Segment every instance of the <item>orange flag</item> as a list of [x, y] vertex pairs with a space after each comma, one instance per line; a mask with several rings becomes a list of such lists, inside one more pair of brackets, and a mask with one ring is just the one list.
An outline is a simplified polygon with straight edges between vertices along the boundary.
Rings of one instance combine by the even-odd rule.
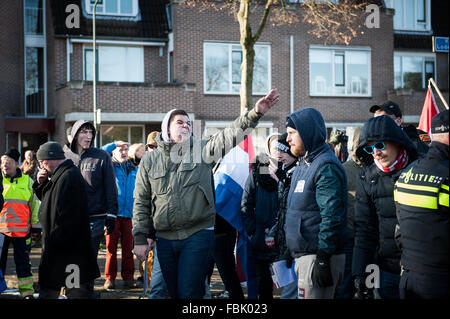
[[418, 129], [419, 129], [430, 134], [431, 122], [433, 117], [439, 113], [439, 109], [438, 109], [431, 89], [429, 85], [428, 87], [427, 94], [425, 100], [422, 111], [419, 123]]

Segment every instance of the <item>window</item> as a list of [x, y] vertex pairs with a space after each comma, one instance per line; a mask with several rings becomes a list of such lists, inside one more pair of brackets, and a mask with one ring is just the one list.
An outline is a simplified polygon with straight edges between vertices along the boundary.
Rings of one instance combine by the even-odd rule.
[[42, 0], [25, 0], [24, 7], [24, 30], [26, 34], [43, 35], [43, 17]]
[[144, 143], [144, 126], [142, 125], [126, 126], [128, 125], [115, 125], [111, 124], [109, 125], [100, 125], [100, 143], [102, 146], [109, 143], [120, 140], [127, 142], [131, 144], [138, 143]]
[[386, 0], [386, 5], [387, 7], [395, 9], [394, 24], [394, 30], [405, 31], [429, 31], [431, 27], [430, 26], [430, 0]]
[[430, 77], [435, 78], [435, 58], [434, 54], [396, 53], [394, 55], [394, 88], [405, 88], [419, 90], [425, 88]]
[[370, 96], [371, 92], [370, 61], [370, 49], [347, 49], [343, 50], [338, 48], [334, 49], [315, 47], [310, 49], [310, 95], [315, 96]]
[[45, 99], [44, 76], [44, 49], [37, 47], [26, 47], [25, 52], [25, 94], [26, 112], [27, 116], [41, 116], [45, 114]]
[[[239, 94], [241, 82], [241, 74], [242, 50], [240, 44], [212, 43], [204, 43], [204, 92], [218, 94]], [[253, 94], [258, 94], [262, 95], [268, 93], [271, 86], [270, 79], [270, 45], [255, 45], [255, 56], [253, 76]]]
[[[138, 0], [103, 0], [103, 4], [97, 4], [96, 15], [103, 15], [124, 16], [135, 17], [138, 13]], [[91, 0], [85, 0], [85, 6], [89, 14], [93, 14], [94, 8], [94, 4], [91, 4]]]
[[[144, 82], [144, 53], [143, 47], [132, 47], [110, 46], [98, 46], [97, 49], [98, 81], [138, 82]], [[91, 81], [93, 80], [93, 51], [92, 47], [84, 47], [84, 80]]]

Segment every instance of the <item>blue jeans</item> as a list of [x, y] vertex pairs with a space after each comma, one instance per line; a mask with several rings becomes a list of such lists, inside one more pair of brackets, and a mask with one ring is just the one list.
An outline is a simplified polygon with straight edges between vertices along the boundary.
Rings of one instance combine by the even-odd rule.
[[104, 235], [105, 217], [90, 217], [89, 220], [90, 224], [91, 238], [91, 244], [93, 249], [95, 253], [96, 258], [97, 258], [100, 245], [100, 244], [104, 237]]
[[378, 294], [381, 299], [400, 299], [399, 287], [400, 281], [400, 275], [380, 270], [380, 288], [376, 290]]
[[298, 282], [296, 281], [293, 282], [283, 287], [280, 299], [297, 299], [298, 297]]
[[150, 290], [147, 296], [151, 299], [166, 299], [167, 295], [167, 286], [164, 280], [161, 269], [157, 254], [157, 247], [155, 246], [153, 253], [153, 264], [151, 273]]
[[202, 299], [205, 292], [205, 279], [208, 273], [211, 258], [212, 258], [214, 246], [214, 231], [204, 229], [183, 240], [169, 240], [161, 238], [157, 238], [158, 252], [158, 257], [163, 275], [170, 295], [172, 299]]
[[[97, 260], [100, 244], [104, 236], [105, 217], [90, 217], [89, 220], [90, 224], [91, 240], [91, 245], [93, 249], [95, 255], [95, 259]], [[90, 294], [89, 299], [97, 299], [97, 295], [94, 292], [94, 285], [95, 281], [93, 280], [87, 284]]]

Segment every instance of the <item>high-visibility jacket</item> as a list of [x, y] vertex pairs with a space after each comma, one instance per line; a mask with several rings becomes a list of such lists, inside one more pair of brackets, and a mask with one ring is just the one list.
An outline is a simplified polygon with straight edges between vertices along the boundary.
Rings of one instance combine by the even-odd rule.
[[33, 182], [28, 175], [22, 174], [18, 169], [18, 175], [12, 178], [3, 176], [3, 191], [4, 203], [0, 213], [0, 232], [11, 237], [25, 237], [29, 232], [32, 224], [38, 224], [38, 212], [40, 202], [34, 194], [32, 187]]
[[[400, 238], [402, 249], [401, 261], [404, 268], [418, 272], [433, 275], [448, 275], [449, 257], [448, 253], [449, 247], [449, 173], [448, 146], [439, 143], [438, 147], [432, 147], [424, 158], [418, 160], [404, 170], [394, 187], [394, 197], [397, 207], [397, 213], [400, 229]], [[446, 146], [447, 158], [444, 157]]]

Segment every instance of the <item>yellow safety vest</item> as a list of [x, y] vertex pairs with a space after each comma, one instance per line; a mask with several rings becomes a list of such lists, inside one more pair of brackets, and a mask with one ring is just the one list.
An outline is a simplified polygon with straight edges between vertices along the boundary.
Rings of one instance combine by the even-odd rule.
[[11, 237], [23, 237], [27, 235], [31, 226], [31, 212], [30, 207], [33, 200], [33, 192], [30, 186], [31, 184], [29, 176], [22, 174], [22, 176], [18, 178], [14, 178], [13, 182], [11, 182], [10, 178], [3, 177], [3, 183], [4, 191], [3, 189], [4, 204], [0, 214], [0, 232]]

